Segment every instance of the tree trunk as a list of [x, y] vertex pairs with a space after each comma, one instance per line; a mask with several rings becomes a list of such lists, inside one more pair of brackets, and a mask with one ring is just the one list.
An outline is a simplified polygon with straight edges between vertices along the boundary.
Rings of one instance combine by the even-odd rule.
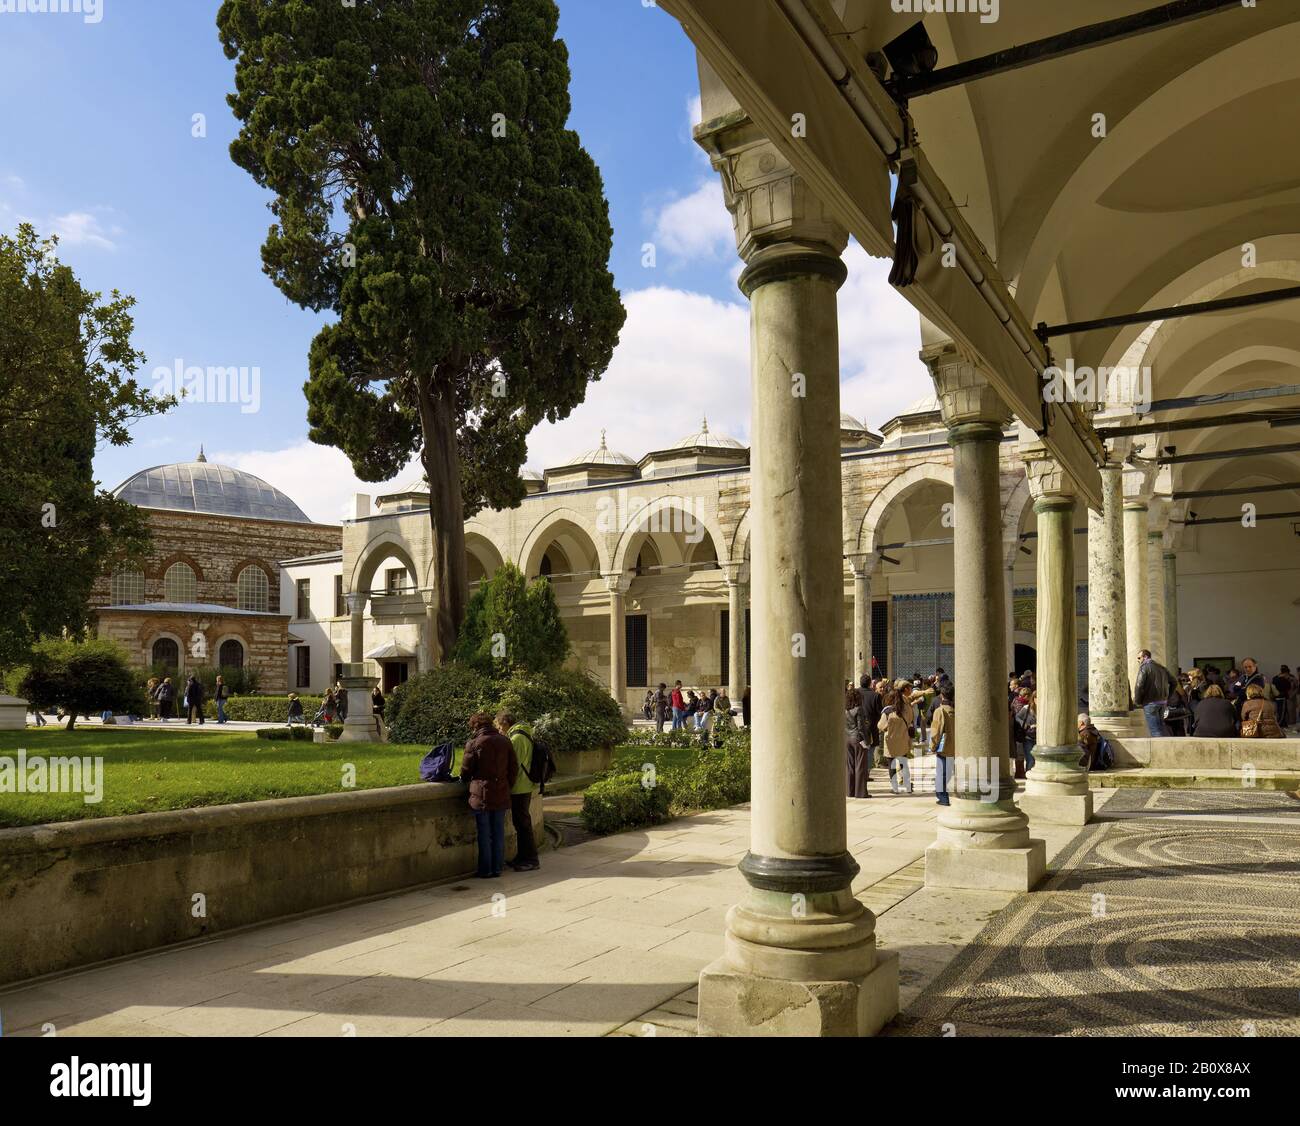
[[71, 732], [74, 728], [76, 717], [76, 711], [70, 711], [67, 716], [67, 723], [65, 731]]
[[451, 399], [426, 386], [420, 390], [419, 404], [424, 441], [422, 460], [429, 486], [433, 555], [431, 577], [434, 599], [434, 620], [430, 629], [431, 663], [435, 667], [449, 660], [455, 647], [467, 604], [467, 578], [464, 536], [464, 512], [461, 486], [455, 410]]

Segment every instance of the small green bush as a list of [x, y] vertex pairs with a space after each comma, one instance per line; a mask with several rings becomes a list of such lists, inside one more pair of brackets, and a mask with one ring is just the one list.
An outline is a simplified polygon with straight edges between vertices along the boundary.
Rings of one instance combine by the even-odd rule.
[[653, 786], [643, 785], [643, 776], [638, 773], [622, 773], [610, 776], [594, 783], [585, 791], [581, 814], [586, 827], [595, 833], [610, 833], [637, 826], [656, 824], [668, 819], [673, 795], [660, 777]]
[[313, 729], [303, 725], [294, 725], [259, 729], [255, 732], [256, 738], [273, 741], [302, 741], [309, 742], [313, 741]]
[[130, 665], [127, 651], [114, 642], [92, 638], [83, 641], [61, 638], [43, 638], [34, 645], [18, 694], [46, 711], [61, 706], [68, 715], [67, 730], [72, 730], [77, 715], [90, 715], [106, 710], [122, 714], [147, 715], [147, 703], [143, 685]]
[[675, 731], [667, 730], [660, 732], [644, 727], [633, 727], [628, 736], [623, 742], [627, 745], [654, 747], [684, 748], [698, 745], [700, 741], [699, 734], [681, 729]]
[[447, 740], [461, 745], [468, 739], [467, 719], [473, 712], [493, 710], [499, 697], [498, 685], [489, 677], [463, 663], [453, 662], [417, 675], [406, 682], [388, 700], [386, 716], [393, 742], [435, 746]]
[[515, 670], [544, 671], [560, 665], [569, 654], [570, 644], [551, 582], [541, 577], [530, 584], [517, 566], [507, 562], [476, 590], [468, 605], [455, 652], [456, 661], [470, 665], [489, 675], [504, 676]]
[[324, 726], [324, 729], [329, 739], [336, 740], [340, 737], [344, 729], [343, 723], [331, 723]]
[[534, 724], [539, 737], [545, 740], [554, 754], [576, 753], [597, 748], [610, 747], [626, 741], [628, 728], [618, 705], [604, 685], [582, 670], [570, 668], [557, 668], [548, 672], [516, 675], [501, 687], [498, 706], [511, 712], [518, 718]]
[[[288, 714], [289, 701], [287, 696], [250, 696], [233, 696], [226, 701], [225, 713], [228, 720], [269, 723], [286, 723]], [[309, 721], [319, 708], [322, 701], [321, 696], [299, 696], [305, 719]], [[209, 697], [204, 706], [208, 715], [215, 715], [215, 705]]]
[[672, 795], [674, 811], [679, 813], [694, 810], [706, 810], [723, 808], [748, 801], [750, 797], [750, 754], [747, 747], [736, 744], [719, 750], [705, 749], [698, 753], [694, 762], [687, 766], [670, 768], [663, 772], [666, 784]]

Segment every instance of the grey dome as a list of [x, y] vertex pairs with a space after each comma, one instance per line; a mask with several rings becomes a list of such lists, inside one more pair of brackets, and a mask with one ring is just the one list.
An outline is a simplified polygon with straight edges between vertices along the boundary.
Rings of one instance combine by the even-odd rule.
[[126, 480], [113, 491], [113, 495], [143, 508], [232, 516], [282, 522], [311, 523], [310, 518], [286, 495], [252, 474], [227, 466], [209, 463], [201, 452], [196, 461], [158, 466], [143, 470]]
[[726, 435], [710, 431], [706, 416], [702, 422], [700, 430], [685, 437], [676, 443], [672, 449], [685, 450], [701, 448], [705, 449], [726, 450], [741, 450], [745, 448], [742, 443]]
[[601, 430], [601, 445], [596, 449], [587, 451], [575, 457], [564, 463], [564, 467], [589, 465], [612, 466], [635, 466], [635, 461], [627, 455], [620, 452], [610, 450], [607, 445], [605, 430]]

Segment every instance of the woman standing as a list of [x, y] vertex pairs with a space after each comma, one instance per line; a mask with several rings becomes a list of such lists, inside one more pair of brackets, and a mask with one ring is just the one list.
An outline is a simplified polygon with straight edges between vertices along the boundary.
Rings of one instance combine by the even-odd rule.
[[[888, 694], [878, 727], [883, 735], [883, 748], [889, 771], [891, 790], [896, 794], [913, 792], [909, 761], [912, 756], [911, 738], [908, 721], [905, 717], [906, 702], [896, 688]], [[899, 764], [905, 792], [899, 785], [895, 776], [895, 764]]]
[[847, 795], [852, 798], [869, 798], [867, 783], [869, 779], [871, 750], [865, 723], [865, 717], [861, 693], [857, 688], [849, 687], [846, 693], [845, 702], [845, 729], [847, 776]]
[[1032, 770], [1035, 762], [1032, 752], [1037, 735], [1036, 692], [1032, 690], [1027, 701], [1017, 714], [1017, 718], [1021, 738], [1025, 769]]
[[519, 764], [512, 741], [494, 728], [493, 717], [480, 711], [469, 718], [471, 737], [465, 749], [459, 778], [469, 786], [469, 804], [476, 820], [479, 878], [496, 878], [501, 877], [505, 861], [505, 817], [511, 806], [511, 790], [517, 778]]
[[952, 777], [955, 758], [955, 715], [953, 705], [953, 687], [947, 684], [942, 690], [934, 708], [930, 728], [931, 745], [936, 757], [936, 799], [938, 804], [946, 806], [950, 804], [948, 792]]

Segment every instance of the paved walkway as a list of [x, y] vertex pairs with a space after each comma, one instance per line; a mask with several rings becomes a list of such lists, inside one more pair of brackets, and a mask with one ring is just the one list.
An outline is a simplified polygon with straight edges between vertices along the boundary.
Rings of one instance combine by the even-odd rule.
[[[543, 855], [543, 870], [490, 881], [469, 880], [431, 887], [235, 933], [0, 993], [3, 1033], [37, 1035], [49, 1024], [61, 1035], [605, 1035], [684, 1035], [693, 1031], [694, 988], [701, 968], [721, 953], [725, 911], [745, 890], [736, 866], [749, 844], [749, 812], [744, 807], [696, 815], [657, 828], [577, 843]], [[900, 951], [903, 1007], [907, 1007], [981, 929], [1016, 897], [1009, 894], [931, 891], [922, 887], [924, 849], [934, 837], [936, 807], [931, 794], [895, 797], [877, 780], [871, 799], [848, 802], [849, 846], [862, 868], [853, 888], [879, 915], [879, 942]], [[1046, 831], [1050, 856], [1070, 842], [1075, 830]]]

